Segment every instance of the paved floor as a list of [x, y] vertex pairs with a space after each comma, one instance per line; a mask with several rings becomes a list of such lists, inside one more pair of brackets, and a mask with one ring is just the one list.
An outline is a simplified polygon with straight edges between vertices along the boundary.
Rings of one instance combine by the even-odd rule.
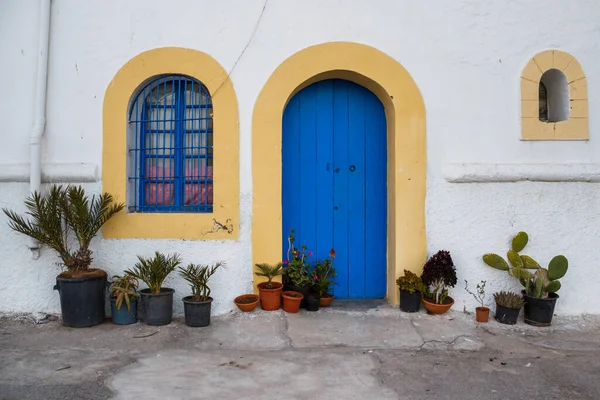
[[281, 311], [271, 312], [235, 313], [214, 318], [209, 328], [189, 328], [178, 319], [168, 326], [152, 327], [142, 324], [120, 327], [107, 322], [94, 328], [76, 329], [62, 327], [57, 320], [35, 325], [29, 316], [6, 315], [0, 318], [0, 399], [213, 399], [522, 399], [600, 399], [600, 317], [556, 318], [552, 328], [535, 328], [521, 323], [512, 327], [496, 323], [476, 324], [473, 315], [455, 312], [440, 316], [401, 313], [395, 308], [380, 303], [364, 304], [338, 302], [338, 306], [312, 313], [286, 314]]

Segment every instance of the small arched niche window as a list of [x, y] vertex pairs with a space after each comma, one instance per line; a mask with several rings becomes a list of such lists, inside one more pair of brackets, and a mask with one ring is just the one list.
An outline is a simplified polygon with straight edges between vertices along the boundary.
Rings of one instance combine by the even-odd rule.
[[212, 212], [213, 196], [213, 114], [211, 97], [205, 86], [197, 80], [183, 75], [169, 75], [154, 78], [148, 83], [144, 85], [132, 101], [129, 116], [128, 149], [128, 203], [130, 212]]
[[545, 72], [542, 76], [539, 85], [539, 106], [540, 112], [539, 119], [544, 122], [559, 122], [569, 120], [570, 108], [569, 87], [567, 78], [562, 71], [553, 68]]

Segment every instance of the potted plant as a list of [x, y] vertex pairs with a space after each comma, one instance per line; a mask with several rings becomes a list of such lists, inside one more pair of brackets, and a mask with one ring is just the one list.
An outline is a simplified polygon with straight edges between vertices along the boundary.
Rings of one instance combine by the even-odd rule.
[[482, 322], [487, 323], [489, 318], [489, 313], [490, 309], [484, 305], [485, 296], [485, 291], [486, 281], [484, 280], [477, 284], [476, 289], [476, 293], [471, 292], [468, 287], [468, 283], [465, 279], [465, 290], [475, 298], [475, 300], [482, 306], [476, 307], [476, 322]]
[[34, 192], [25, 202], [28, 218], [7, 209], [2, 209], [9, 219], [8, 225], [11, 229], [28, 236], [49, 247], [57, 253], [66, 270], [57, 276], [55, 289], [59, 292], [63, 325], [73, 327], [87, 327], [99, 324], [105, 319], [104, 307], [107, 278], [107, 273], [100, 269], [90, 267], [93, 260], [90, 244], [104, 223], [125, 207], [123, 203], [113, 203], [112, 195], [105, 193], [89, 197], [81, 186], [68, 186], [52, 185], [44, 195]]
[[137, 292], [138, 286], [138, 282], [136, 278], [128, 274], [124, 274], [123, 276], [115, 275], [113, 277], [110, 289], [111, 307], [111, 318], [114, 324], [123, 325], [132, 324], [137, 322], [137, 300], [139, 296]]
[[499, 322], [503, 324], [513, 325], [517, 323], [518, 317], [521, 309], [524, 305], [524, 300], [522, 296], [516, 293], [501, 291], [493, 294], [496, 304], [496, 308], [495, 319]]
[[483, 261], [488, 265], [494, 268], [506, 271], [512, 276], [518, 279], [525, 288], [523, 291], [525, 322], [535, 326], [550, 326], [556, 302], [559, 297], [556, 293], [561, 287], [560, 279], [565, 275], [568, 269], [568, 261], [564, 255], [556, 255], [550, 262], [547, 269], [541, 267], [539, 263], [529, 256], [518, 254], [524, 249], [528, 242], [528, 234], [520, 231], [512, 240], [511, 247], [507, 254], [510, 264], [497, 254], [490, 253], [483, 255]]
[[287, 258], [283, 263], [283, 278], [284, 290], [289, 291], [295, 291], [303, 294], [303, 300], [300, 305], [305, 308], [313, 287], [313, 280], [310, 271], [311, 269], [307, 258], [313, 256], [313, 252], [308, 251], [308, 247], [302, 244], [300, 249], [296, 248], [294, 244], [295, 241], [294, 230], [288, 236], [288, 245]]
[[425, 264], [421, 278], [427, 290], [423, 299], [424, 304], [429, 313], [436, 314], [442, 314], [448, 311], [455, 302], [448, 294], [449, 287], [454, 287], [457, 282], [456, 271], [450, 253], [444, 250], [440, 250], [429, 259]]
[[278, 282], [272, 282], [273, 278], [282, 274], [282, 263], [278, 263], [274, 265], [270, 265], [266, 263], [256, 264], [256, 266], [259, 271], [255, 273], [258, 276], [267, 278], [267, 282], [263, 282], [257, 285], [259, 291], [261, 306], [262, 309], [267, 311], [278, 310], [281, 304], [281, 294], [283, 285]]
[[156, 250], [154, 258], [145, 258], [138, 255], [138, 261], [132, 269], [124, 271], [143, 282], [149, 287], [140, 291], [144, 312], [144, 319], [147, 324], [157, 326], [169, 324], [172, 319], [173, 297], [174, 290], [170, 288], [165, 288], [161, 286], [167, 277], [180, 263], [180, 256], [176, 254], [166, 256]]
[[211, 309], [212, 297], [210, 297], [211, 291], [208, 285], [209, 280], [219, 268], [226, 264], [223, 262], [218, 262], [211, 266], [207, 265], [199, 265], [189, 264], [186, 268], [180, 267], [179, 270], [181, 276], [190, 284], [192, 291], [192, 295], [183, 298], [185, 323], [191, 327], [204, 327], [210, 324]]
[[422, 298], [422, 294], [426, 291], [423, 283], [420, 277], [405, 268], [403, 276], [398, 278], [396, 282], [399, 287], [400, 293], [400, 309], [405, 312], [411, 313], [419, 311]]
[[292, 291], [282, 291], [283, 304], [283, 308], [285, 312], [292, 313], [296, 313], [299, 311], [301, 300], [302, 302], [303, 296], [301, 293]]
[[329, 257], [323, 260], [319, 260], [315, 261], [314, 268], [310, 271], [313, 279], [313, 291], [319, 295], [319, 307], [326, 307], [330, 305], [334, 298], [334, 296], [331, 292], [331, 287], [336, 283], [332, 280], [336, 276], [336, 272], [333, 267], [333, 263], [336, 254], [334, 249], [332, 248], [329, 253]]
[[259, 296], [254, 294], [245, 294], [239, 296], [234, 299], [234, 302], [239, 309], [243, 312], [250, 312], [254, 310], [258, 304], [259, 300]]

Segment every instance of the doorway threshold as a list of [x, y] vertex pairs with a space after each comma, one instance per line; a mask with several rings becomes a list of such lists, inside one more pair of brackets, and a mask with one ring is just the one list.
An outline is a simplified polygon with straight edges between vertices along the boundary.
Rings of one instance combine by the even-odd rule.
[[369, 310], [374, 309], [391, 307], [391, 306], [386, 299], [338, 299], [336, 298], [328, 308], [333, 309], [353, 311]]

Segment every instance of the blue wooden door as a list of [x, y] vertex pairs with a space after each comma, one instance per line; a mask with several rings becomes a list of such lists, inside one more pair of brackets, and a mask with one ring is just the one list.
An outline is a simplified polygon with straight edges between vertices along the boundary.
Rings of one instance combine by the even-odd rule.
[[383, 298], [386, 293], [387, 150], [385, 111], [382, 104], [374, 94], [361, 86], [345, 80], [326, 80], [311, 85], [300, 91], [289, 101], [283, 116], [282, 156], [283, 256], [287, 257], [287, 236], [292, 228], [296, 231], [296, 246], [304, 244], [319, 258], [327, 257], [331, 248], [336, 250], [335, 266], [337, 273], [334, 295], [339, 298]]

